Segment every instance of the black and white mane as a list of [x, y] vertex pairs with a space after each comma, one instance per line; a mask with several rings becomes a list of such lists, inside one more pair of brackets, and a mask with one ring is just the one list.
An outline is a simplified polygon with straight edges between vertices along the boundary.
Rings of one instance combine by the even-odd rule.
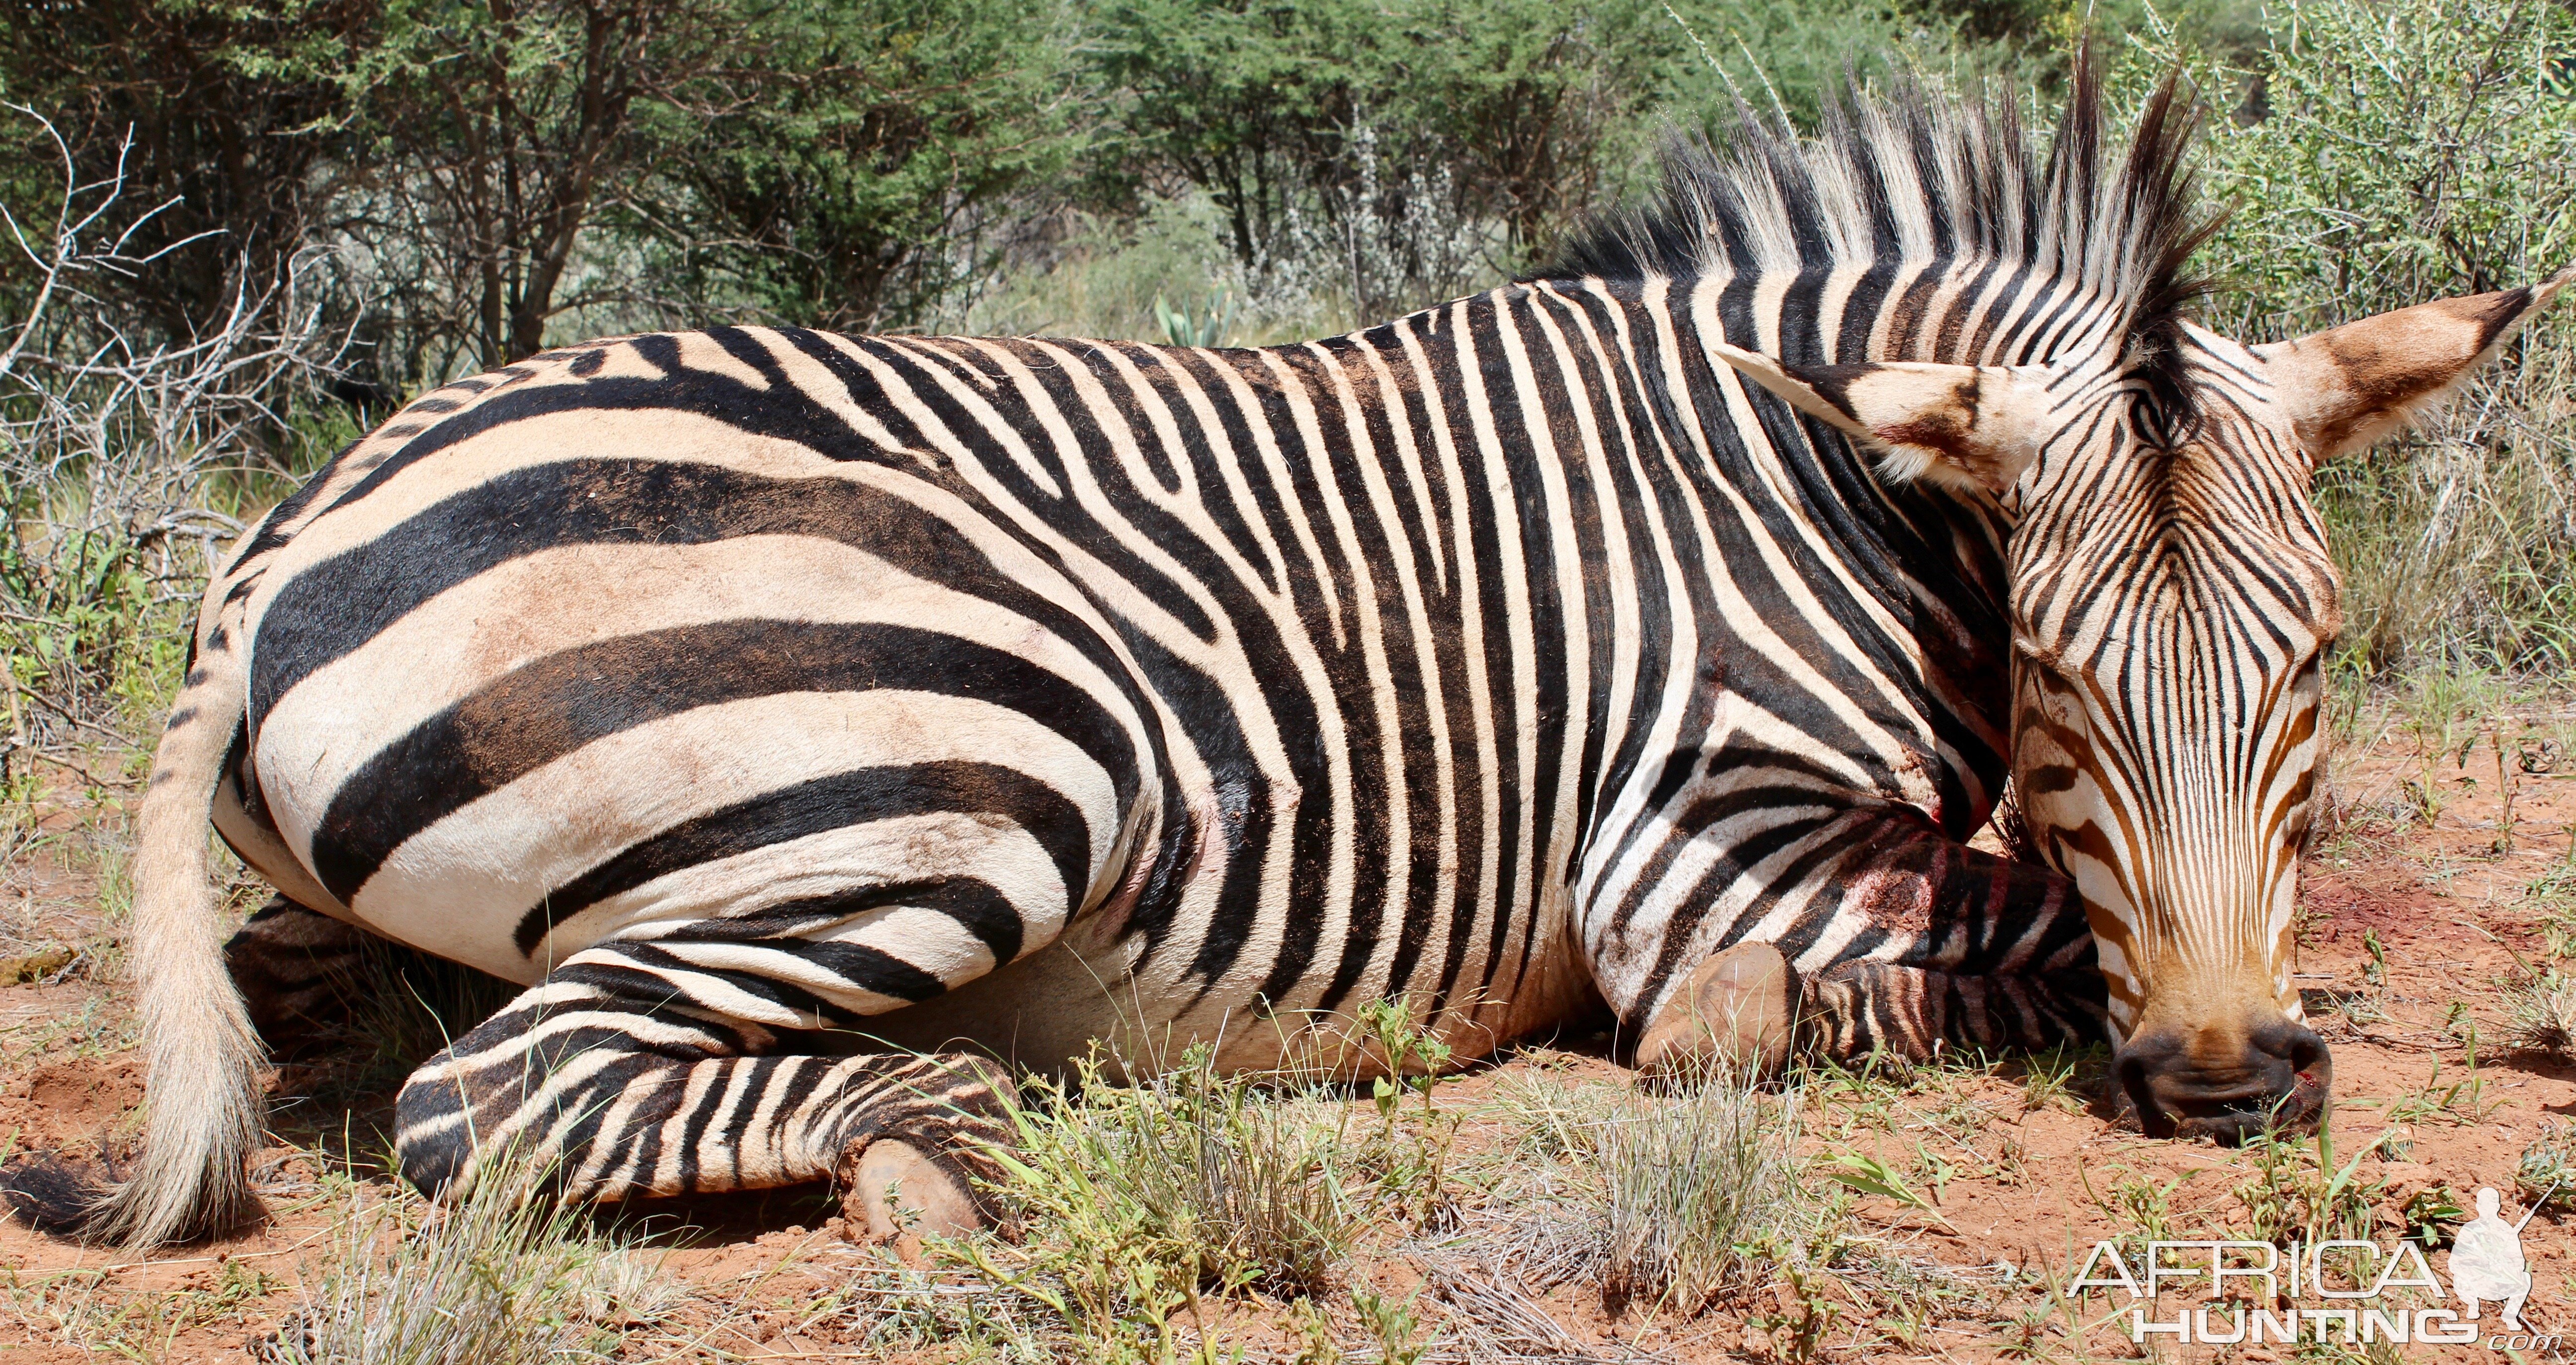
[[[1733, 121], [1716, 136], [1677, 135], [1662, 155], [1660, 186], [1643, 204], [1604, 217], [1576, 235], [1536, 278], [1815, 274], [1933, 262], [1981, 262], [1999, 277], [2019, 273], [2076, 288], [2020, 290], [2071, 312], [2097, 300], [2120, 311], [2131, 365], [2162, 396], [2180, 395], [2169, 378], [2185, 307], [2207, 284], [2190, 271], [2191, 258], [2220, 221], [2204, 212], [2188, 157], [2201, 117], [2197, 101], [2170, 76], [2140, 106], [2125, 157], [2113, 142], [2101, 61], [2088, 51], [2077, 59], [2069, 98], [2043, 155], [2014, 98], [1967, 101], [1907, 79], [1882, 95], [1855, 89], [1827, 106], [1815, 137], [1739, 103]], [[2009, 364], [2044, 360], [2054, 328], [2026, 329], [2020, 353], [1998, 357]], [[1975, 337], [1944, 337], [1974, 353]]]

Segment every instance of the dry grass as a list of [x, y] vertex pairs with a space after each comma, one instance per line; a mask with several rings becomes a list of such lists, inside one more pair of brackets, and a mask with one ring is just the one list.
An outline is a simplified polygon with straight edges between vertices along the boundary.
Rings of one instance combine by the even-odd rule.
[[1484, 1167], [1492, 1188], [1451, 1245], [1539, 1287], [1591, 1279], [1614, 1312], [1632, 1304], [1689, 1315], [1729, 1293], [1771, 1282], [1783, 1265], [1803, 1262], [1826, 1220], [1826, 1206], [1801, 1181], [1802, 1096], [1795, 1090], [1772, 1093], [1720, 1077], [1678, 1095], [1659, 1098], [1622, 1085], [1518, 1077], [1501, 1089], [1484, 1115], [1505, 1130]]
[[2567, 1055], [2576, 1050], [2576, 980], [2552, 970], [2509, 986], [2505, 999], [2509, 1019], [2504, 1041], [2513, 1048]]
[[1723, 1293], [1767, 1280], [1784, 1263], [1801, 1259], [1814, 1208], [1798, 1181], [1799, 1102], [1794, 1094], [1772, 1096], [1720, 1078], [1668, 1102], [1639, 1101], [1605, 1116], [1594, 1131], [1593, 1149], [1605, 1190], [1603, 1294], [1611, 1303], [1652, 1302], [1695, 1313]]
[[614, 1358], [630, 1329], [661, 1318], [678, 1302], [682, 1292], [662, 1277], [652, 1258], [593, 1226], [586, 1212], [544, 1196], [534, 1172], [489, 1172], [465, 1197], [440, 1206], [403, 1194], [354, 1203], [306, 1281], [301, 1304], [258, 1351], [272, 1365], [556, 1365]]

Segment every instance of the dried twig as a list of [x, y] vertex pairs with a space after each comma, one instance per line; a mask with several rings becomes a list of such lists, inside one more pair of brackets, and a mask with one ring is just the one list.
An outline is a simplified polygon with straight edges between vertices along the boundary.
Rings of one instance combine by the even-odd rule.
[[1464, 1359], [1479, 1363], [1651, 1361], [1658, 1358], [1619, 1347], [1614, 1355], [1597, 1352], [1552, 1318], [1512, 1280], [1488, 1265], [1446, 1258], [1425, 1258], [1422, 1263], [1431, 1292], [1447, 1309], [1457, 1328]]
[[[11, 736], [52, 763], [91, 776], [61, 753], [87, 735], [123, 746], [137, 742], [100, 703], [130, 671], [131, 651], [155, 626], [137, 619], [138, 609], [192, 597], [218, 537], [239, 533], [240, 522], [208, 504], [217, 473], [279, 466], [273, 454], [293, 403], [331, 375], [349, 338], [327, 334], [320, 303], [302, 287], [319, 254], [301, 255], [277, 281], [255, 288], [244, 265], [223, 311], [183, 336], [157, 339], [98, 285], [124, 279], [208, 233], [141, 250], [137, 236], [178, 201], [137, 208], [126, 202], [129, 136], [107, 174], [85, 176], [62, 133], [43, 114], [19, 104], [0, 107], [35, 123], [52, 146], [59, 184], [48, 221], [24, 222], [0, 206], [0, 254], [12, 249], [32, 277], [19, 315], [0, 319], [0, 494], [9, 523], [0, 545], [0, 644], [12, 658]], [[21, 691], [43, 716], [18, 705]]]

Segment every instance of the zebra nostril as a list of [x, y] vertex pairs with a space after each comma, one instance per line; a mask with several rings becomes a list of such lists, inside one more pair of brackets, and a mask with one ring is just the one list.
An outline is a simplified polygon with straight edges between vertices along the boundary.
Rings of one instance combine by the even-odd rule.
[[2332, 1056], [2321, 1039], [2304, 1027], [2277, 1020], [2248, 1029], [2238, 1045], [2216, 1049], [2204, 1038], [2194, 1043], [2173, 1030], [2134, 1036], [2115, 1059], [2115, 1077], [2135, 1110], [2142, 1132], [2155, 1137], [2206, 1137], [2236, 1143], [2266, 1131], [2296, 1131], [2314, 1127], [2330, 1101]]
[[2322, 1067], [2330, 1069], [2332, 1056], [2323, 1041], [2312, 1031], [2302, 1026], [2293, 1026], [2286, 1054], [2294, 1070], [2305, 1073]]
[[2175, 1135], [2175, 1119], [2157, 1096], [2154, 1080], [2175, 1049], [2170, 1036], [2156, 1036], [2142, 1039], [2134, 1038], [2119, 1050], [2114, 1065], [2115, 1076], [2133, 1108], [2143, 1132], [2150, 1137], [2167, 1138]]
[[2290, 1073], [2288, 1085], [2281, 1090], [2273, 1109], [2272, 1126], [2277, 1129], [2307, 1129], [2319, 1122], [2331, 1100], [2332, 1062], [2330, 1049], [2312, 1030], [2300, 1025], [2283, 1025], [2280, 1031], [2262, 1039], [2262, 1045], [2282, 1056]]

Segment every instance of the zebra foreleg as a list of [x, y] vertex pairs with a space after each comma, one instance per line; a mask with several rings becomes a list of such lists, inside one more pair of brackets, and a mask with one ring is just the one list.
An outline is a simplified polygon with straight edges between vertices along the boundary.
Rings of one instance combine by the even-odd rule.
[[[756, 1189], [827, 1180], [850, 1186], [844, 1208], [879, 1236], [906, 1228], [960, 1230], [986, 1220], [978, 1178], [991, 1175], [983, 1144], [1004, 1136], [1011, 1086], [1000, 1066], [963, 1054], [814, 1055], [782, 1049], [796, 1035], [683, 1001], [669, 985], [596, 948], [577, 956], [413, 1074], [398, 1097], [396, 1147], [403, 1175], [425, 1191], [456, 1192], [500, 1169], [536, 1176], [566, 1197], [600, 1201]], [[775, 997], [775, 984], [745, 977], [725, 985]]]
[[1823, 1057], [1849, 1062], [1877, 1053], [1920, 1062], [1946, 1049], [2033, 1049], [2108, 1036], [2107, 992], [2094, 960], [2093, 935], [2072, 882], [2048, 868], [2005, 859], [1960, 844], [1910, 808], [1888, 807], [1861, 815], [1849, 855], [1834, 868], [1830, 903], [1838, 951], [1822, 962], [1820, 948], [1801, 956], [1800, 1045]]
[[1961, 845], [1912, 808], [1878, 804], [1854, 810], [1823, 832], [1839, 855], [1815, 866], [1800, 914], [1774, 917], [1759, 902], [1729, 927], [1736, 935], [1667, 989], [1637, 1034], [1636, 1064], [1650, 1075], [1685, 1074], [1721, 1060], [1759, 1073], [1778, 1069], [1794, 1051], [1847, 1062], [1876, 1053], [1920, 1061], [1949, 1048], [2037, 1048], [2109, 1034], [2105, 987], [2093, 960], [2093, 936], [2072, 883], [2050, 870], [2004, 859]]
[[1864, 960], [1839, 963], [1807, 981], [1801, 1004], [1800, 1044], [1816, 1055], [1846, 1062], [1882, 1055], [1925, 1062], [1945, 1050], [2039, 1050], [2065, 1042], [2108, 1038], [2106, 995], [2100, 972], [2090, 967], [2054, 972], [1973, 976], [1886, 962]]
[[2040, 974], [1971, 976], [1881, 961], [1849, 961], [1804, 978], [1770, 943], [1743, 943], [1706, 960], [1642, 1035], [1634, 1060], [1638, 1069], [1654, 1080], [1682, 1079], [1720, 1068], [1750, 1075], [1774, 1075], [1796, 1052], [1845, 1063], [1880, 1055], [1925, 1062], [1947, 1049], [2039, 1050], [2066, 1041], [2107, 1037], [2102, 978], [2091, 968]]

